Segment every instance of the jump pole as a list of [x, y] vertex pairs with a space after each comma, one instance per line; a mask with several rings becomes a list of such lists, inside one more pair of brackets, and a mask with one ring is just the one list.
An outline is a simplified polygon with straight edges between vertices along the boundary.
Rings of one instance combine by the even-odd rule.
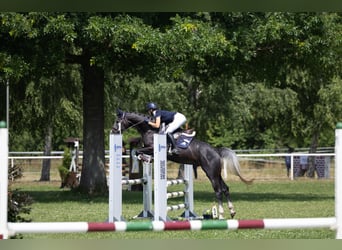
[[327, 217], [325, 218], [313, 218], [271, 219], [249, 220], [235, 220], [231, 219], [227, 220], [200, 220], [178, 221], [136, 221], [130, 222], [118, 221], [110, 223], [108, 222], [41, 222], [19, 223], [8, 223], [9, 230], [13, 235], [17, 233], [76, 233], [97, 232], [114, 231], [118, 232], [133, 231], [166, 231], [189, 230], [197, 231], [202, 230], [232, 230], [255, 229], [264, 229], [271, 230], [308, 228], [331, 228], [336, 222], [336, 217]]
[[8, 150], [8, 129], [5, 121], [0, 121], [0, 239], [7, 239], [9, 234], [8, 229], [8, 223], [7, 225], [8, 219], [7, 213], [8, 199]]

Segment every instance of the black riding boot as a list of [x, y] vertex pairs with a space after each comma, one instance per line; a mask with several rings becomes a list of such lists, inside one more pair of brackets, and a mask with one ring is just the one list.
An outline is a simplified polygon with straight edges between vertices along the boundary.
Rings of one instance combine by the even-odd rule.
[[170, 153], [173, 154], [178, 154], [178, 151], [175, 140], [172, 134], [171, 133], [167, 133], [167, 140], [169, 145], [171, 142], [172, 146], [172, 149]]

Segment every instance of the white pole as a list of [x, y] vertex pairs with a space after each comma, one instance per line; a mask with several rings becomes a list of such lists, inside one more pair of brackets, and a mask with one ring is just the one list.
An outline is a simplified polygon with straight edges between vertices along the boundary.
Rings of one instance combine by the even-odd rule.
[[0, 121], [0, 239], [7, 239], [8, 237], [8, 229], [7, 225], [8, 221], [7, 215], [8, 199], [8, 128], [6, 128], [6, 123], [2, 121]]
[[167, 194], [167, 155], [166, 150], [167, 152], [166, 141], [166, 134], [154, 134], [154, 182], [155, 180], [154, 187], [154, 221], [160, 221], [158, 220], [166, 221], [167, 213], [167, 198], [166, 200]]
[[290, 159], [290, 179], [293, 180], [294, 180], [294, 159], [293, 154], [291, 154]]
[[143, 211], [133, 218], [151, 218], [153, 217], [152, 206], [152, 163], [143, 161]]
[[108, 221], [110, 222], [123, 220], [122, 215], [122, 182], [121, 184], [122, 176], [122, 134], [110, 134], [109, 142], [110, 144], [109, 149], [110, 147], [110, 155], [109, 160], [110, 158], [109, 166], [110, 164], [109, 175], [109, 216]]
[[145, 183], [143, 185], [143, 202], [144, 208], [142, 216], [145, 218], [147, 218], [151, 216], [152, 212], [151, 213], [152, 205], [152, 163], [143, 162], [143, 178], [145, 179]]
[[9, 82], [7, 79], [6, 90], [6, 118], [7, 128], [9, 128], [9, 98], [10, 100], [9, 91]]
[[342, 239], [342, 122], [338, 122], [336, 127], [335, 136], [335, 207], [336, 227], [336, 239]]
[[185, 212], [185, 218], [189, 218], [194, 216], [194, 212], [193, 189], [193, 166], [189, 164], [184, 164], [184, 179], [186, 180], [185, 191], [186, 194], [185, 199], [185, 203], [188, 204], [188, 207]]

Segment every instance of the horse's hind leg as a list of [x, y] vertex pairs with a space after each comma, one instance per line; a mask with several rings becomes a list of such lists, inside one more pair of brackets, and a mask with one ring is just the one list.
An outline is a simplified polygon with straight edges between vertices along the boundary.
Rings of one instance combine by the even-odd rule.
[[[223, 180], [221, 178], [221, 186], [224, 194], [227, 200], [228, 207], [230, 212], [231, 217], [234, 218], [234, 217], [236, 213], [236, 212], [234, 208], [233, 204], [231, 200], [229, 189], [229, 188]], [[222, 198], [221, 200], [221, 207], [222, 205]], [[220, 208], [220, 203], [219, 205], [219, 210]], [[223, 211], [223, 206], [222, 209]]]
[[[218, 204], [218, 207], [219, 219], [224, 219], [223, 197], [224, 194], [228, 202], [228, 207], [230, 211], [231, 217], [234, 217], [236, 213], [230, 198], [229, 188], [223, 180], [221, 176], [221, 161], [219, 157], [215, 158], [215, 154], [214, 154], [213, 158], [209, 159], [208, 160], [206, 156], [206, 161], [201, 161], [201, 166], [202, 168], [205, 172], [209, 180], [210, 180], [215, 193]], [[207, 154], [202, 154], [205, 155], [209, 155]]]
[[229, 189], [228, 187], [222, 179], [216, 182], [213, 182], [213, 186], [218, 204], [218, 215], [219, 219], [224, 219], [224, 214], [223, 199], [223, 195], [224, 193], [226, 200], [227, 198], [228, 205], [229, 211], [230, 209], [230, 214], [232, 218], [235, 216], [236, 212], [234, 209], [234, 207], [230, 197]]
[[223, 195], [222, 190], [217, 190], [216, 192], [215, 190], [216, 197], [218, 204], [218, 218], [220, 219], [224, 219], [224, 215], [223, 200], [222, 202]]
[[219, 219], [224, 219], [224, 215], [223, 200], [223, 190], [221, 189], [220, 180], [217, 178], [210, 178], [208, 174], [207, 175], [208, 177], [211, 182], [212, 186], [214, 190], [216, 199], [218, 203], [218, 215]]

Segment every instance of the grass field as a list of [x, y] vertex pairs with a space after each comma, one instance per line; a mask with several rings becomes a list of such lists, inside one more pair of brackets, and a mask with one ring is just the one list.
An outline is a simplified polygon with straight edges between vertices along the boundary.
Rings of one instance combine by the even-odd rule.
[[[295, 181], [284, 180], [274, 181], [257, 181], [252, 185], [248, 186], [239, 181], [233, 180], [228, 181], [237, 214], [234, 219], [292, 218], [323, 217], [334, 217], [334, 180], [311, 180], [303, 178]], [[96, 222], [105, 222], [108, 217], [108, 196], [96, 197], [91, 197], [72, 192], [67, 189], [59, 189], [60, 181], [45, 182], [29, 181], [21, 181], [10, 184], [12, 189], [19, 188], [21, 192], [25, 192], [31, 195], [34, 200], [31, 213], [26, 217], [31, 218], [33, 222], [75, 222], [79, 221]], [[24, 239], [154, 239], [335, 239], [335, 232], [328, 229], [298, 229], [296, 230], [245, 230], [229, 231], [223, 230], [189, 231], [141, 232], [105, 232], [58, 234], [28, 234], [22, 235]], [[200, 178], [194, 181], [194, 194], [195, 212], [200, 215], [215, 204], [214, 194], [210, 184], [205, 178]], [[126, 220], [130, 220], [142, 210], [142, 192], [123, 191], [123, 214]], [[183, 211], [173, 211], [168, 213], [169, 217], [177, 219]], [[229, 220], [229, 212], [225, 206], [226, 216]], [[172, 187], [168, 190], [177, 190], [177, 187]]]

